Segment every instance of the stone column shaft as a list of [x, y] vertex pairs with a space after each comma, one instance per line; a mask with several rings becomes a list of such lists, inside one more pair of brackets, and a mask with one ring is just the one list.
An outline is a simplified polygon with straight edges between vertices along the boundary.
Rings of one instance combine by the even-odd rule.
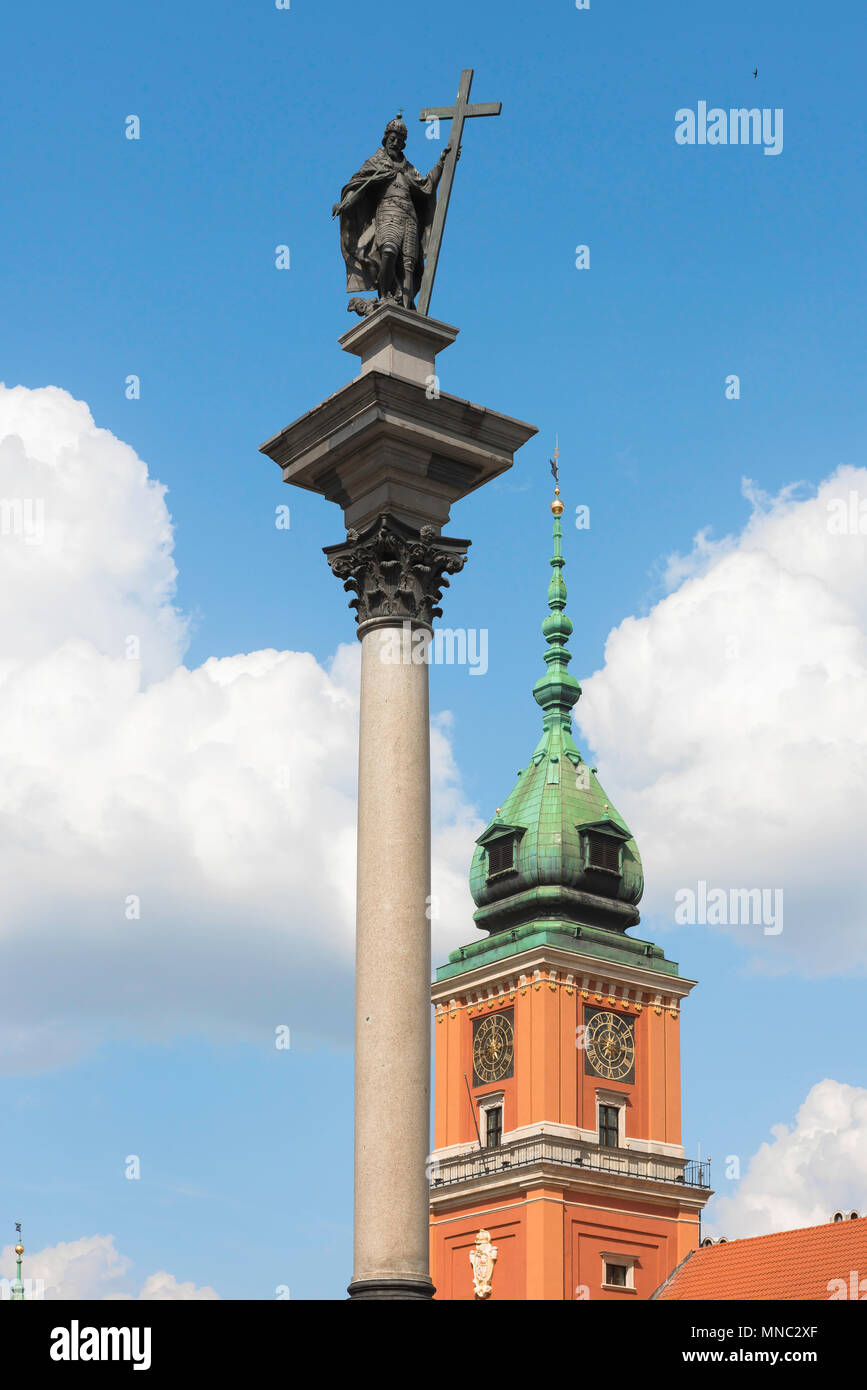
[[430, 890], [430, 785], [428, 665], [412, 661], [410, 631], [374, 625], [363, 632], [359, 748], [355, 1059], [355, 1212], [353, 1297], [431, 1298], [433, 1290], [429, 1274], [427, 1157], [429, 1153], [430, 1065], [429, 985], [431, 960], [428, 909]]
[[469, 542], [441, 536], [432, 525], [418, 530], [384, 513], [361, 532], [351, 528], [344, 543], [325, 548], [331, 568], [353, 597], [362, 647], [359, 748], [355, 1059], [355, 1190], [353, 1298], [416, 1299], [434, 1296], [429, 1271], [429, 1191], [426, 1163], [430, 1150], [430, 777], [428, 648], [447, 576], [461, 572]]

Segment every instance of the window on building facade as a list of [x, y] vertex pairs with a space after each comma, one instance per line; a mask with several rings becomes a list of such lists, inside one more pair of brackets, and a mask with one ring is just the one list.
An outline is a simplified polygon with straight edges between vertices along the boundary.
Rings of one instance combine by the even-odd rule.
[[599, 1105], [599, 1145], [610, 1147], [619, 1147], [619, 1108], [611, 1105]]
[[605, 1284], [618, 1287], [627, 1287], [628, 1279], [628, 1266], [606, 1262], [605, 1265]]
[[489, 1107], [485, 1111], [485, 1142], [487, 1148], [495, 1148], [500, 1146], [502, 1142], [503, 1118], [503, 1107], [498, 1105]]

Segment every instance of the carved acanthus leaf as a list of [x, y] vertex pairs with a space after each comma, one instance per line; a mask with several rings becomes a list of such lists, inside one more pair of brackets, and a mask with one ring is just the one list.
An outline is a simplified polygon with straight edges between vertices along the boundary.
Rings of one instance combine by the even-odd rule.
[[410, 620], [429, 625], [443, 613], [438, 604], [450, 582], [446, 576], [459, 573], [464, 567], [469, 541], [440, 536], [434, 526], [426, 525], [416, 530], [393, 516], [382, 514], [363, 530], [348, 529], [346, 542], [324, 548], [332, 573], [344, 582], [345, 590], [356, 595], [350, 602], [359, 625], [377, 619], [392, 618], [398, 621]]

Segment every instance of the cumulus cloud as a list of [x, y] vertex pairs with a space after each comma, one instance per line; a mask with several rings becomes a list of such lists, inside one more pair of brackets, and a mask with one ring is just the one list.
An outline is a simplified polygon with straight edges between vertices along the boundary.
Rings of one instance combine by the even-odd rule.
[[140, 1300], [149, 1301], [211, 1301], [220, 1297], [211, 1286], [196, 1287], [191, 1281], [179, 1282], [171, 1274], [161, 1271], [147, 1277], [138, 1296]]
[[773, 1141], [763, 1143], [751, 1160], [733, 1198], [719, 1197], [714, 1200], [708, 1224], [711, 1233], [734, 1239], [824, 1223], [838, 1210], [867, 1213], [867, 1090], [826, 1079], [811, 1088], [792, 1125], [782, 1123], [772, 1127]]
[[[181, 1301], [218, 1299], [219, 1295], [209, 1286], [196, 1287], [191, 1281], [180, 1283], [171, 1274], [161, 1271], [148, 1276], [139, 1291], [135, 1293], [136, 1281], [130, 1272], [131, 1260], [117, 1251], [114, 1235], [95, 1235], [70, 1242], [62, 1242], [25, 1256], [26, 1268], [22, 1270], [32, 1296], [40, 1296], [47, 1301], [64, 1300], [139, 1300]], [[7, 1245], [0, 1254], [3, 1269], [14, 1269], [15, 1254], [12, 1245]], [[8, 1291], [4, 1286], [4, 1297], [8, 1297]]]
[[[351, 1038], [357, 735], [358, 643], [341, 647], [326, 670], [308, 653], [262, 651], [209, 660], [193, 671], [180, 664], [187, 626], [173, 605], [175, 574], [165, 492], [130, 448], [94, 425], [88, 409], [61, 390], [0, 390], [0, 495], [44, 499], [45, 538], [35, 540], [13, 509], [0, 543], [0, 598], [11, 620], [0, 622], [0, 872], [4, 884], [3, 943], [5, 969], [0, 991], [0, 1049], [7, 1069], [24, 1070], [70, 1062], [113, 1032], [158, 1037], [201, 1031], [273, 1042], [276, 1027], [346, 1042]], [[466, 879], [475, 819], [463, 801], [444, 719], [432, 734], [435, 822], [434, 949], [440, 956], [467, 933], [471, 906]]]
[[840, 467], [810, 496], [791, 486], [772, 499], [745, 483], [753, 514], [742, 534], [713, 543], [703, 531], [688, 557], [673, 556], [667, 572], [674, 589], [645, 616], [627, 618], [608, 636], [604, 668], [586, 681], [578, 712], [581, 730], [598, 755], [601, 779], [638, 838], [646, 870], [645, 918], [673, 921], [676, 890], [705, 882], [710, 887], [783, 889], [783, 930], [778, 936], [751, 925], [738, 932], [759, 967], [773, 972], [794, 967], [811, 974], [862, 971], [867, 961], [864, 927], [867, 897], [861, 868], [863, 828], [867, 815], [867, 469]]
[[147, 468], [131, 448], [107, 431], [96, 427], [87, 406], [55, 386], [36, 390], [0, 386], [0, 657], [5, 661], [46, 657], [70, 636], [86, 640], [108, 656], [124, 657], [129, 636], [139, 640], [143, 668], [149, 677], [165, 674], [178, 664], [187, 641], [187, 623], [173, 606], [176, 572], [172, 556], [173, 532], [165, 501], [166, 488], [149, 477]]

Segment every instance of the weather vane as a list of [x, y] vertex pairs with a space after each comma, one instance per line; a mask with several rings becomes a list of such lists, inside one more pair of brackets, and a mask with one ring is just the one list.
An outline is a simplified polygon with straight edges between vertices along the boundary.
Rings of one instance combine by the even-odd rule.
[[550, 459], [551, 470], [557, 487], [559, 487], [559, 436], [555, 436], [555, 445], [554, 458]]

